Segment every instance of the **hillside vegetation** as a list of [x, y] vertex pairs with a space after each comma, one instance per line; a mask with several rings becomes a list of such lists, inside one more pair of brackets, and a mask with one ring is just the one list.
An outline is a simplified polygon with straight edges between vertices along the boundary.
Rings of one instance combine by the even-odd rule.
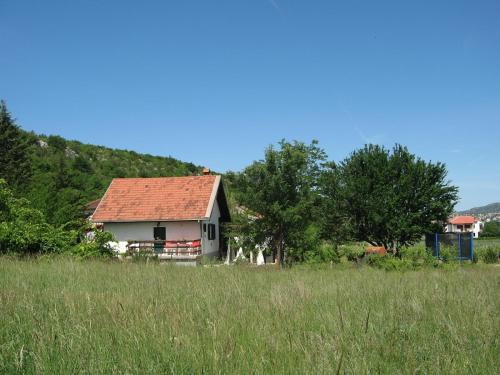
[[82, 206], [89, 201], [99, 198], [103, 195], [111, 180], [117, 177], [147, 177], [192, 175], [200, 173], [201, 167], [169, 157], [163, 157], [137, 153], [133, 151], [121, 150], [86, 144], [76, 141], [69, 141], [57, 136], [47, 136], [24, 132], [24, 136], [28, 139], [32, 171], [32, 175], [24, 189], [26, 198], [30, 200], [35, 208], [39, 209], [46, 214], [48, 221], [57, 224], [63, 224], [72, 219], [81, 217]]
[[498, 203], [492, 203], [484, 206], [472, 208], [468, 210], [463, 211], [460, 213], [467, 214], [480, 214], [495, 213], [500, 212], [500, 202], [496, 202]]

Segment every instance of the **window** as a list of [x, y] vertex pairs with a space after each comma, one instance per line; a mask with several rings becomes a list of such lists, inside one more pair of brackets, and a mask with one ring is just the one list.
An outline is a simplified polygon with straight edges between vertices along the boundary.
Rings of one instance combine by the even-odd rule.
[[215, 240], [216, 238], [216, 228], [215, 224], [208, 224], [208, 240]]
[[153, 236], [154, 240], [166, 240], [166, 227], [154, 227], [154, 229]]
[[203, 232], [206, 233], [207, 229], [207, 225], [205, 222], [203, 225]]

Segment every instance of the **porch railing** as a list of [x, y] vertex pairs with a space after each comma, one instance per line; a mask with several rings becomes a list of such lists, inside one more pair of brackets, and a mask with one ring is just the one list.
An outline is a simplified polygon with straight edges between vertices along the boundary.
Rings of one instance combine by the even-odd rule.
[[182, 256], [197, 256], [202, 254], [201, 244], [201, 240], [187, 241], [166, 241], [162, 240], [150, 241], [137, 241], [129, 240], [127, 244], [127, 252], [132, 255], [135, 254], [148, 254]]

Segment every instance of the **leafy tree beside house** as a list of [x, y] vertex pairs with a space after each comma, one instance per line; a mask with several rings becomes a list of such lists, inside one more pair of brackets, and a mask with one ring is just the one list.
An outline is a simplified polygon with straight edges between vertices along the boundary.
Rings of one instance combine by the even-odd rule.
[[319, 244], [320, 229], [317, 224], [320, 197], [318, 185], [326, 156], [323, 150], [318, 147], [315, 140], [309, 145], [297, 141], [289, 142], [282, 140], [279, 144], [277, 149], [271, 146], [266, 149], [264, 160], [257, 161], [245, 169], [238, 177], [238, 201], [258, 215], [252, 223], [261, 237], [271, 238], [273, 246], [276, 250], [276, 257], [278, 264], [282, 261], [286, 252], [287, 256], [295, 260], [302, 260], [304, 256], [304, 251], [310, 250]]
[[337, 214], [342, 216], [346, 228], [352, 237], [360, 241], [365, 241], [373, 245], [382, 246], [393, 251], [395, 255], [399, 255], [402, 247], [412, 244], [420, 240], [423, 234], [440, 230], [452, 212], [458, 198], [458, 189], [446, 180], [447, 172], [445, 165], [441, 163], [426, 162], [412, 154], [404, 146], [396, 145], [391, 151], [379, 145], [367, 145], [362, 149], [355, 151], [335, 168], [329, 170], [329, 183], [335, 186], [329, 190], [331, 200], [336, 203]]

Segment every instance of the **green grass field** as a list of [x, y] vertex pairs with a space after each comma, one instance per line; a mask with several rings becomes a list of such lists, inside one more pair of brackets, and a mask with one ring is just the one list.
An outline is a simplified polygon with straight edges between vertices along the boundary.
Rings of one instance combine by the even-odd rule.
[[474, 240], [474, 244], [475, 248], [488, 247], [495, 247], [500, 248], [500, 238], [480, 238], [482, 239], [478, 239]]
[[22, 261], [0, 257], [0, 373], [42, 373], [46, 374], [105, 373], [191, 373], [256, 374], [264, 373], [355, 374], [373, 373], [396, 374], [497, 374], [499, 370], [500, 336], [500, 266], [471, 265], [453, 270], [433, 269], [403, 272], [386, 272], [369, 268], [331, 268], [317, 269], [298, 267], [283, 271], [234, 266], [230, 267], [190, 268], [141, 263], [81, 262], [68, 259]]

